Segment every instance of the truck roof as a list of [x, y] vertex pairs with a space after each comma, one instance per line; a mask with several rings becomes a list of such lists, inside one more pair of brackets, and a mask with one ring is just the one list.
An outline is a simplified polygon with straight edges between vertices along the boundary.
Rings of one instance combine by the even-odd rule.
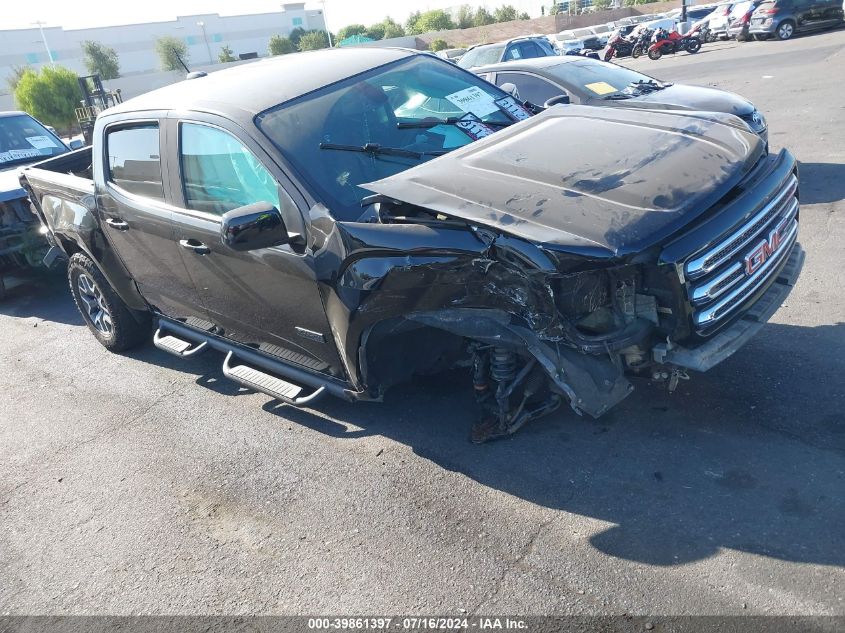
[[283, 55], [210, 73], [205, 76], [183, 81], [157, 89], [128, 100], [105, 111], [109, 114], [153, 110], [187, 109], [217, 112], [231, 110], [257, 114], [274, 106], [325, 86], [382, 65], [419, 53], [407, 49], [366, 47], [349, 47]]

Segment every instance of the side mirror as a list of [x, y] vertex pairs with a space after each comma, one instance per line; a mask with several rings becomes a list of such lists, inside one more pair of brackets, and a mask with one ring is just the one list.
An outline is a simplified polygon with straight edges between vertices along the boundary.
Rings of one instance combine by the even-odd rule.
[[68, 145], [71, 150], [75, 150], [80, 149], [84, 146], [84, 142], [82, 140], [78, 139], [72, 139], [68, 144]]
[[222, 216], [221, 239], [224, 245], [236, 251], [248, 251], [286, 244], [291, 240], [280, 213], [270, 202], [259, 202], [231, 210]]
[[570, 103], [570, 98], [568, 94], [563, 94], [552, 97], [545, 102], [543, 107], [548, 108], [558, 104], [569, 105]]
[[517, 88], [515, 84], [508, 82], [504, 83], [500, 86], [500, 89], [514, 97], [514, 98], [519, 99], [519, 93]]

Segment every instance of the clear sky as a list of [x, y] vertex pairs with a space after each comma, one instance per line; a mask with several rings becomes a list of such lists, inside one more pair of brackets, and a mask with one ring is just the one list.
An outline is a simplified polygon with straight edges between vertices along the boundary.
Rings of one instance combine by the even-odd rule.
[[[62, 26], [66, 28], [79, 28], [174, 19], [178, 15], [186, 15], [216, 13], [228, 15], [270, 12], [280, 10], [282, 0], [182, 0], [0, 0], [1, 11], [0, 29], [25, 28], [38, 20], [46, 22], [48, 26]], [[490, 9], [505, 3], [512, 4], [522, 11], [526, 11], [534, 17], [541, 3], [537, 0], [445, 0], [327, 0], [325, 7], [329, 28], [334, 31], [350, 23], [372, 24], [388, 15], [403, 23], [412, 11], [451, 7], [466, 3], [475, 6], [485, 5]], [[307, 0], [306, 8], [318, 8], [322, 6], [318, 0]]]

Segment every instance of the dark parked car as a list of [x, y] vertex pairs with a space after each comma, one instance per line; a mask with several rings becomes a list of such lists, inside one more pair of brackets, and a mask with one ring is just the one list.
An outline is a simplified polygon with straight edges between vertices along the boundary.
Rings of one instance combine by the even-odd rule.
[[24, 166], [67, 152], [69, 149], [52, 128], [43, 125], [27, 113], [18, 111], [0, 112], [0, 301], [4, 298], [8, 281], [33, 270], [41, 268], [41, 261], [47, 251], [47, 243], [40, 234], [40, 224], [30, 211], [26, 194], [19, 180], [20, 169]]
[[757, 39], [767, 39], [773, 35], [782, 40], [789, 39], [796, 33], [841, 26], [845, 17], [841, 0], [770, 0], [761, 3], [751, 15], [749, 33]]
[[552, 101], [596, 106], [721, 112], [738, 116], [766, 141], [768, 136], [767, 124], [764, 117], [751, 102], [733, 93], [711, 88], [661, 82], [651, 77], [618, 65], [597, 60], [563, 56], [555, 58], [546, 58], [504, 63], [472, 69], [479, 75], [501, 87], [510, 84], [516, 87], [520, 98], [539, 105], [544, 105]]
[[73, 296], [92, 334], [111, 351], [125, 350], [152, 335], [158, 348], [187, 359], [209, 348], [224, 352], [223, 372], [226, 377], [296, 407], [308, 405], [325, 392], [350, 400], [379, 400], [389, 386], [419, 375], [461, 366], [480, 409], [472, 439], [480, 441], [508, 434], [566, 402], [576, 411], [599, 417], [632, 391], [626, 374], [644, 373], [673, 387], [689, 368], [704, 371], [731, 355], [755, 333], [784, 300], [801, 267], [796, 161], [785, 149], [776, 156], [734, 116], [586, 107], [551, 108], [536, 115], [497, 87], [435, 56], [397, 49], [353, 48], [290, 55], [214, 73], [153, 91], [108, 110], [97, 118], [93, 146], [25, 169], [22, 179], [54, 245], [69, 257], [68, 274]]
[[468, 69], [502, 61], [525, 59], [557, 55], [556, 51], [550, 42], [545, 37], [527, 37], [518, 38], [499, 43], [478, 45], [470, 48], [457, 62], [458, 66]]

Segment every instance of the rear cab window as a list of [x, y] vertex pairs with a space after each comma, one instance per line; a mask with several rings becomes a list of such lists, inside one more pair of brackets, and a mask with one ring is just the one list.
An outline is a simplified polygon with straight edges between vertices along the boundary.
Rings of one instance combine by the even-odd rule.
[[137, 124], [124, 125], [107, 130], [106, 145], [108, 164], [107, 181], [124, 192], [158, 200], [164, 200], [160, 152], [160, 138], [158, 122], [145, 122]]

